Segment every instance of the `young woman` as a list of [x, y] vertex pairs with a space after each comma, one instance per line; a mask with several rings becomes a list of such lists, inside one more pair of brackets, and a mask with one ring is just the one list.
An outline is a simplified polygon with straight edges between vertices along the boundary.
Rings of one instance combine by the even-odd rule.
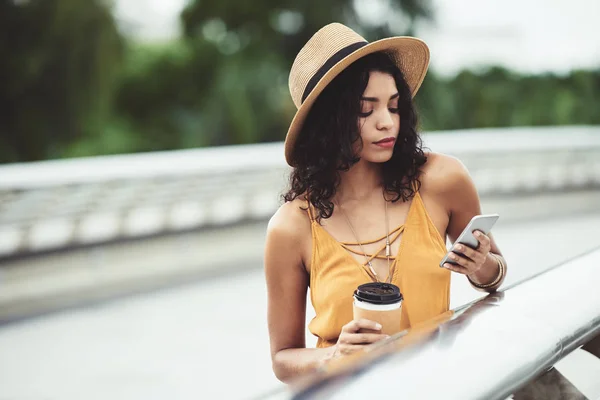
[[[336, 23], [325, 26], [312, 37], [298, 54], [290, 72], [290, 92], [298, 110], [286, 137], [285, 158], [293, 168], [285, 201], [269, 222], [265, 252], [265, 269], [268, 292], [268, 320], [273, 368], [277, 377], [284, 382], [332, 358], [351, 353], [386, 336], [378, 333], [362, 333], [361, 329], [380, 329], [374, 321], [352, 319], [353, 291], [361, 284], [375, 281], [394, 283], [403, 292], [402, 324], [405, 329], [449, 310], [450, 271], [465, 275], [478, 290], [494, 291], [500, 286], [506, 273], [505, 263], [492, 236], [476, 232], [480, 247], [459, 249], [466, 256], [453, 258], [459, 265], [445, 264], [445, 269], [438, 266], [446, 251], [446, 237], [453, 243], [472, 217], [481, 213], [479, 197], [468, 172], [459, 160], [442, 154], [423, 152], [417, 130], [417, 119], [412, 100], [423, 80], [429, 63], [429, 50], [423, 41], [408, 37], [389, 38], [370, 43], [346, 26]], [[318, 337], [317, 349], [305, 348], [305, 327], [307, 290], [309, 286], [316, 317], [309, 324], [310, 331]]]

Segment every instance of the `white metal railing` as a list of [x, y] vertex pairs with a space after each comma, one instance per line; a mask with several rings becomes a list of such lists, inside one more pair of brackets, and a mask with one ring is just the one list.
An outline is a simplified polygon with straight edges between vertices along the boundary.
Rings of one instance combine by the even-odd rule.
[[[284, 161], [282, 143], [264, 144], [50, 161], [0, 166], [0, 257], [57, 248], [233, 223], [249, 219], [268, 218], [278, 206], [289, 170]], [[458, 156], [469, 169], [481, 195], [522, 192], [557, 191], [600, 186], [600, 127], [543, 127], [435, 132], [423, 134], [425, 145], [432, 150]]]
[[[570, 353], [600, 335], [600, 292], [596, 289], [600, 278], [600, 248], [590, 252], [473, 303], [459, 308], [454, 313], [414, 328], [372, 346], [371, 351], [346, 359], [340, 359], [322, 370], [299, 380], [290, 387], [263, 397], [267, 399], [309, 399], [384, 398], [393, 393], [400, 393], [403, 399], [505, 399], [551, 368]], [[577, 370], [590, 381], [598, 381], [582, 368]], [[594, 398], [599, 395], [597, 384]], [[545, 398], [542, 391], [537, 398]]]

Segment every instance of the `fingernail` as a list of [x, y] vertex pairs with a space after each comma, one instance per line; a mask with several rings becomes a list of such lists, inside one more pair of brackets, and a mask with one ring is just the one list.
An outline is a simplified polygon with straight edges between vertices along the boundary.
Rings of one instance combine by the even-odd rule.
[[461, 251], [463, 250], [463, 247], [461, 245], [457, 245], [459, 246], [456, 246], [456, 250]]
[[382, 325], [378, 323], [375, 325], [375, 326], [377, 330], [381, 330], [382, 329]]
[[474, 236], [479, 237], [481, 236], [481, 232], [479, 231], [475, 231], [474, 234]]

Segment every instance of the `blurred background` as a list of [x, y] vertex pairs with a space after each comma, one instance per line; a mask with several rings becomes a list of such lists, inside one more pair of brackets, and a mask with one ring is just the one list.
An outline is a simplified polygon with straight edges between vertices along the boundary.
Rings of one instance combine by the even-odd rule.
[[[395, 35], [415, 35], [425, 40], [431, 48], [431, 68], [415, 100], [426, 146], [459, 157], [468, 167], [481, 195], [483, 211], [502, 215], [493, 232], [509, 264], [509, 285], [600, 245], [600, 43], [597, 21], [600, 3], [593, 0], [550, 1], [402, 0], [213, 0], [0, 0], [0, 383], [0, 399], [53, 399], [254, 398], [281, 387], [271, 372], [266, 317], [266, 291], [261, 268], [266, 223], [279, 204], [289, 171], [283, 160], [282, 141], [295, 111], [287, 86], [288, 72], [296, 53], [317, 29], [333, 21], [346, 23], [369, 40]], [[481, 297], [461, 277], [452, 277], [452, 308]], [[316, 340], [307, 332], [308, 346]]]
[[295, 111], [287, 87], [287, 74], [297, 51], [317, 29], [332, 21], [346, 22], [370, 40], [390, 35], [417, 34], [431, 45], [432, 68], [416, 101], [421, 114], [422, 128], [427, 131], [466, 128], [584, 124], [599, 124], [600, 41], [595, 22], [599, 5], [592, 0], [548, 1], [542, 6], [535, 0], [495, 2], [402, 0], [258, 1], [246, 4], [238, 1], [78, 0], [5, 0], [0, 7], [0, 49], [2, 53], [0, 103], [0, 162], [19, 162], [59, 158], [280, 141]]

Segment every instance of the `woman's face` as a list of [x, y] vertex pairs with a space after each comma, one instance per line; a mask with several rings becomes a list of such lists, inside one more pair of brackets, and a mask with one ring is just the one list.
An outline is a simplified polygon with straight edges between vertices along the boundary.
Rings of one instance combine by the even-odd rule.
[[361, 112], [359, 116], [359, 126], [362, 143], [362, 148], [359, 154], [361, 159], [369, 162], [380, 163], [388, 161], [392, 156], [394, 146], [398, 136], [401, 121], [398, 111], [398, 90], [393, 77], [388, 74], [376, 71], [371, 71], [368, 84], [361, 98]]

